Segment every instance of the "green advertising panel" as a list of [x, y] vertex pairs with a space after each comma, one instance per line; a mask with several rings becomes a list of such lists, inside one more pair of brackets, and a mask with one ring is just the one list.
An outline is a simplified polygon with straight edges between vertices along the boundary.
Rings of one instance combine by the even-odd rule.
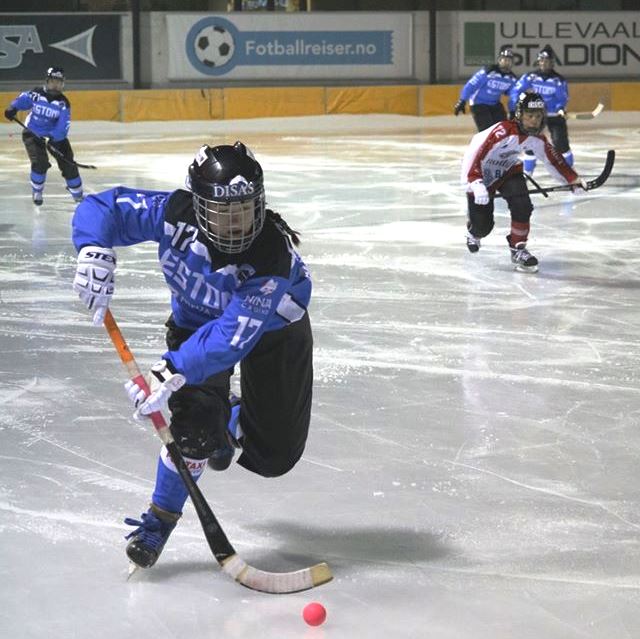
[[464, 51], [463, 53], [464, 65], [471, 65], [475, 66], [489, 64], [494, 62], [496, 54], [495, 45], [495, 24], [492, 22], [464, 22]]

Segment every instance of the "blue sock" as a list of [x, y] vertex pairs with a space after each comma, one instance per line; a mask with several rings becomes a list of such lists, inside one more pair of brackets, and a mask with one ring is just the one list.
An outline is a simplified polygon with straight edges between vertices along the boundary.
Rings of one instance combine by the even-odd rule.
[[523, 170], [531, 175], [534, 171], [538, 159], [534, 155], [533, 157], [526, 155], [523, 162]]
[[43, 191], [46, 179], [46, 174], [41, 174], [31, 171], [30, 176], [30, 180], [33, 191]]
[[243, 432], [239, 422], [241, 403], [236, 404], [231, 406], [231, 413], [227, 428], [232, 437], [237, 441], [243, 436]]
[[[153, 504], [167, 511], [180, 514], [188, 496], [188, 492], [166, 448], [163, 446], [158, 461], [155, 487], [152, 497]], [[207, 460], [197, 460], [184, 458], [194, 480], [198, 480], [204, 470]]]
[[574, 161], [574, 159], [572, 151], [568, 151], [568, 152], [562, 154], [565, 161], [570, 167], [573, 167]]
[[65, 179], [67, 186], [71, 189], [81, 187], [82, 183], [82, 181], [80, 177], [75, 177], [77, 178]]
[[82, 182], [80, 177], [70, 179], [66, 179], [67, 189], [71, 194], [76, 201], [82, 201], [83, 191]]

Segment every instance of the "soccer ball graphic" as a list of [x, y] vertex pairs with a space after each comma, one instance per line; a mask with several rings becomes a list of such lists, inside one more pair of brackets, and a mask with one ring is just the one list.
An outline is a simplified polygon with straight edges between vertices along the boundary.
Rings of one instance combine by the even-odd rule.
[[231, 33], [221, 26], [213, 25], [209, 25], [200, 30], [195, 38], [195, 52], [198, 60], [208, 67], [220, 67], [229, 62], [233, 55], [235, 50], [235, 44]]

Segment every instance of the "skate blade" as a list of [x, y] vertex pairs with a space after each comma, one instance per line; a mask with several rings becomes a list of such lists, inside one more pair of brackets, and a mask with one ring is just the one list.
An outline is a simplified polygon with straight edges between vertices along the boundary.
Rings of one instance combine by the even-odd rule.
[[128, 582], [130, 579], [137, 571], [140, 567], [136, 564], [135, 563], [130, 561], [129, 564], [128, 569], [128, 573], [126, 579]]
[[526, 273], [534, 273], [538, 272], [539, 269], [539, 265], [531, 266], [517, 265], [513, 267], [516, 271]]

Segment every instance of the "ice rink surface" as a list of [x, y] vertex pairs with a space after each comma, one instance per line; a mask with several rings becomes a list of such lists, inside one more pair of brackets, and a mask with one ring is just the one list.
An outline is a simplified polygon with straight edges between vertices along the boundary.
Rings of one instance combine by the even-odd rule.
[[[640, 636], [640, 403], [638, 358], [640, 329], [640, 113], [604, 113], [594, 121], [569, 123], [577, 170], [588, 179], [600, 173], [607, 149], [618, 151], [612, 176], [604, 187], [581, 196], [562, 193], [536, 198], [529, 248], [541, 261], [538, 275], [513, 272], [507, 248], [508, 216], [503, 203], [496, 204], [496, 228], [475, 256], [464, 247], [465, 200], [458, 184], [461, 155], [474, 130], [470, 117], [349, 116], [213, 122], [73, 123], [71, 137], [77, 160], [100, 168], [81, 171], [88, 193], [118, 185], [171, 190], [182, 186], [185, 170], [201, 143], [247, 142], [266, 169], [267, 202], [303, 233], [301, 250], [314, 276], [315, 392], [311, 434], [303, 460], [287, 476], [266, 481], [234, 465], [224, 474], [206, 473], [200, 485], [242, 558], [265, 570], [294, 570], [325, 559], [336, 575], [331, 583], [301, 594], [277, 596], [247, 591], [218, 570], [190, 504], [156, 567], [127, 579], [123, 518], [147, 510], [159, 445], [152, 428], [134, 423], [123, 388], [124, 372], [104, 330], [94, 327], [70, 288], [76, 261], [69, 234], [73, 205], [56, 168], [50, 170], [42, 208], [31, 206], [26, 157], [17, 125], [0, 125], [0, 463], [0, 634], [8, 639], [216, 638], [307, 639], [624, 639]], [[161, 356], [168, 299], [152, 244], [120, 249], [113, 311], [141, 365], [149, 367]], [[316, 600], [326, 605], [329, 620], [319, 628], [306, 627], [300, 615], [304, 604]], [[535, 179], [550, 186], [552, 182], [540, 164]]]

